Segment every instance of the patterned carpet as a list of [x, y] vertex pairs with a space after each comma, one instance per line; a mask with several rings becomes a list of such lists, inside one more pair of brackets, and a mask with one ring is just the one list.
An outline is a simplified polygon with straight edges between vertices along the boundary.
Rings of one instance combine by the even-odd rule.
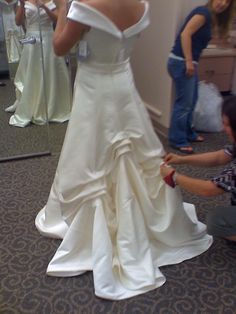
[[[94, 294], [92, 273], [87, 273], [79, 277], [67, 278], [61, 278], [47, 277], [45, 273], [48, 263], [61, 241], [41, 237], [34, 225], [35, 216], [44, 205], [48, 196], [57, 164], [66, 124], [60, 125], [50, 124], [50, 148], [52, 155], [43, 157], [0, 163], [0, 279], [1, 283], [0, 294], [0, 314], [7, 314], [123, 314], [196, 314], [236, 314], [236, 245], [230, 245], [223, 240], [217, 238], [210, 249], [200, 256], [177, 265], [162, 267], [161, 269], [167, 280], [163, 286], [153, 291], [127, 300], [114, 302], [99, 299]], [[1, 108], [0, 123], [2, 129], [4, 124], [4, 138], [1, 128], [1, 147], [5, 147], [4, 156], [15, 153], [15, 139], [20, 130], [7, 127], [9, 115], [2, 109], [7, 106], [2, 97], [9, 87], [10, 95], [14, 97], [10, 84], [7, 80], [8, 86], [0, 89]], [[207, 210], [213, 210], [216, 205], [223, 204], [229, 201], [229, 195], [223, 195], [211, 199], [196, 197], [184, 192], [183, 199], [196, 205], [199, 219], [204, 222]], [[47, 150], [44, 136], [39, 136], [38, 127], [30, 126], [23, 131], [33, 133], [32, 129], [38, 129], [33, 140], [31, 134], [20, 137], [22, 152], [26, 146], [32, 149]], [[220, 148], [228, 141], [223, 133], [217, 134], [205, 134], [206, 139], [205, 143], [193, 144], [197, 151], [206, 151]], [[220, 169], [204, 169], [182, 166], [177, 169], [194, 177], [209, 177]], [[169, 150], [166, 139], [162, 138], [164, 145]]]

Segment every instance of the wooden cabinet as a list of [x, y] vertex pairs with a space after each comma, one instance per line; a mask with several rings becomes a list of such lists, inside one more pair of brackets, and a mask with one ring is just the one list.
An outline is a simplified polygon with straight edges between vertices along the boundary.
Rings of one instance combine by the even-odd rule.
[[209, 49], [211, 51], [207, 51], [208, 49], [206, 49], [201, 58], [199, 62], [199, 80], [203, 80], [214, 83], [218, 88], [221, 92], [232, 91], [232, 80], [234, 69], [235, 63], [236, 53], [233, 49], [224, 51], [224, 49], [220, 49], [213, 51], [213, 49]]

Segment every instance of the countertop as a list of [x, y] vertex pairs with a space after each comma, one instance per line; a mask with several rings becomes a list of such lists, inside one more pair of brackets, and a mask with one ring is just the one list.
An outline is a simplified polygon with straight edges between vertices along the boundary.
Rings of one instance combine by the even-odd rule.
[[226, 47], [221, 47], [214, 45], [208, 45], [208, 47], [207, 48], [203, 50], [202, 57], [216, 57], [223, 56], [221, 57], [232, 56], [236, 56], [236, 48]]

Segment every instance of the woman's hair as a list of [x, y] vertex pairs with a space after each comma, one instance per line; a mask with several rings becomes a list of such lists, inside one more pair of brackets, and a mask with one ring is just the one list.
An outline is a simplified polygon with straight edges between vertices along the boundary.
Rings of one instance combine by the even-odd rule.
[[230, 126], [232, 130], [235, 139], [236, 141], [236, 97], [235, 95], [227, 98], [223, 101], [222, 108], [222, 115], [226, 116], [228, 118]]
[[217, 14], [214, 14], [211, 9], [213, 0], [209, 0], [207, 5], [211, 11], [213, 16], [213, 27], [215, 27], [216, 28], [219, 35], [220, 36], [225, 36], [227, 35], [229, 31], [234, 17], [236, 12], [236, 2], [235, 0], [231, 0], [231, 1], [227, 9], [221, 13]]

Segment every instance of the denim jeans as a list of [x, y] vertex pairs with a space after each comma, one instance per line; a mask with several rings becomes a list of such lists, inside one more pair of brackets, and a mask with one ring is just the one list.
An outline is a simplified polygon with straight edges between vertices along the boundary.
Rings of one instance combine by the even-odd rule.
[[223, 207], [217, 207], [213, 209], [208, 212], [206, 221], [207, 223], [207, 230], [208, 234], [218, 237], [223, 237], [236, 236], [236, 206], [227, 206]]
[[195, 74], [190, 77], [186, 75], [186, 68], [184, 60], [178, 60], [173, 58], [169, 58], [167, 68], [168, 66], [168, 71], [173, 80], [175, 84], [175, 101], [173, 106], [170, 126], [169, 133], [169, 144], [178, 147], [190, 146], [189, 141], [196, 139], [197, 135], [192, 128], [192, 119], [194, 109], [197, 101], [198, 95], [198, 84], [197, 65], [195, 68]]

